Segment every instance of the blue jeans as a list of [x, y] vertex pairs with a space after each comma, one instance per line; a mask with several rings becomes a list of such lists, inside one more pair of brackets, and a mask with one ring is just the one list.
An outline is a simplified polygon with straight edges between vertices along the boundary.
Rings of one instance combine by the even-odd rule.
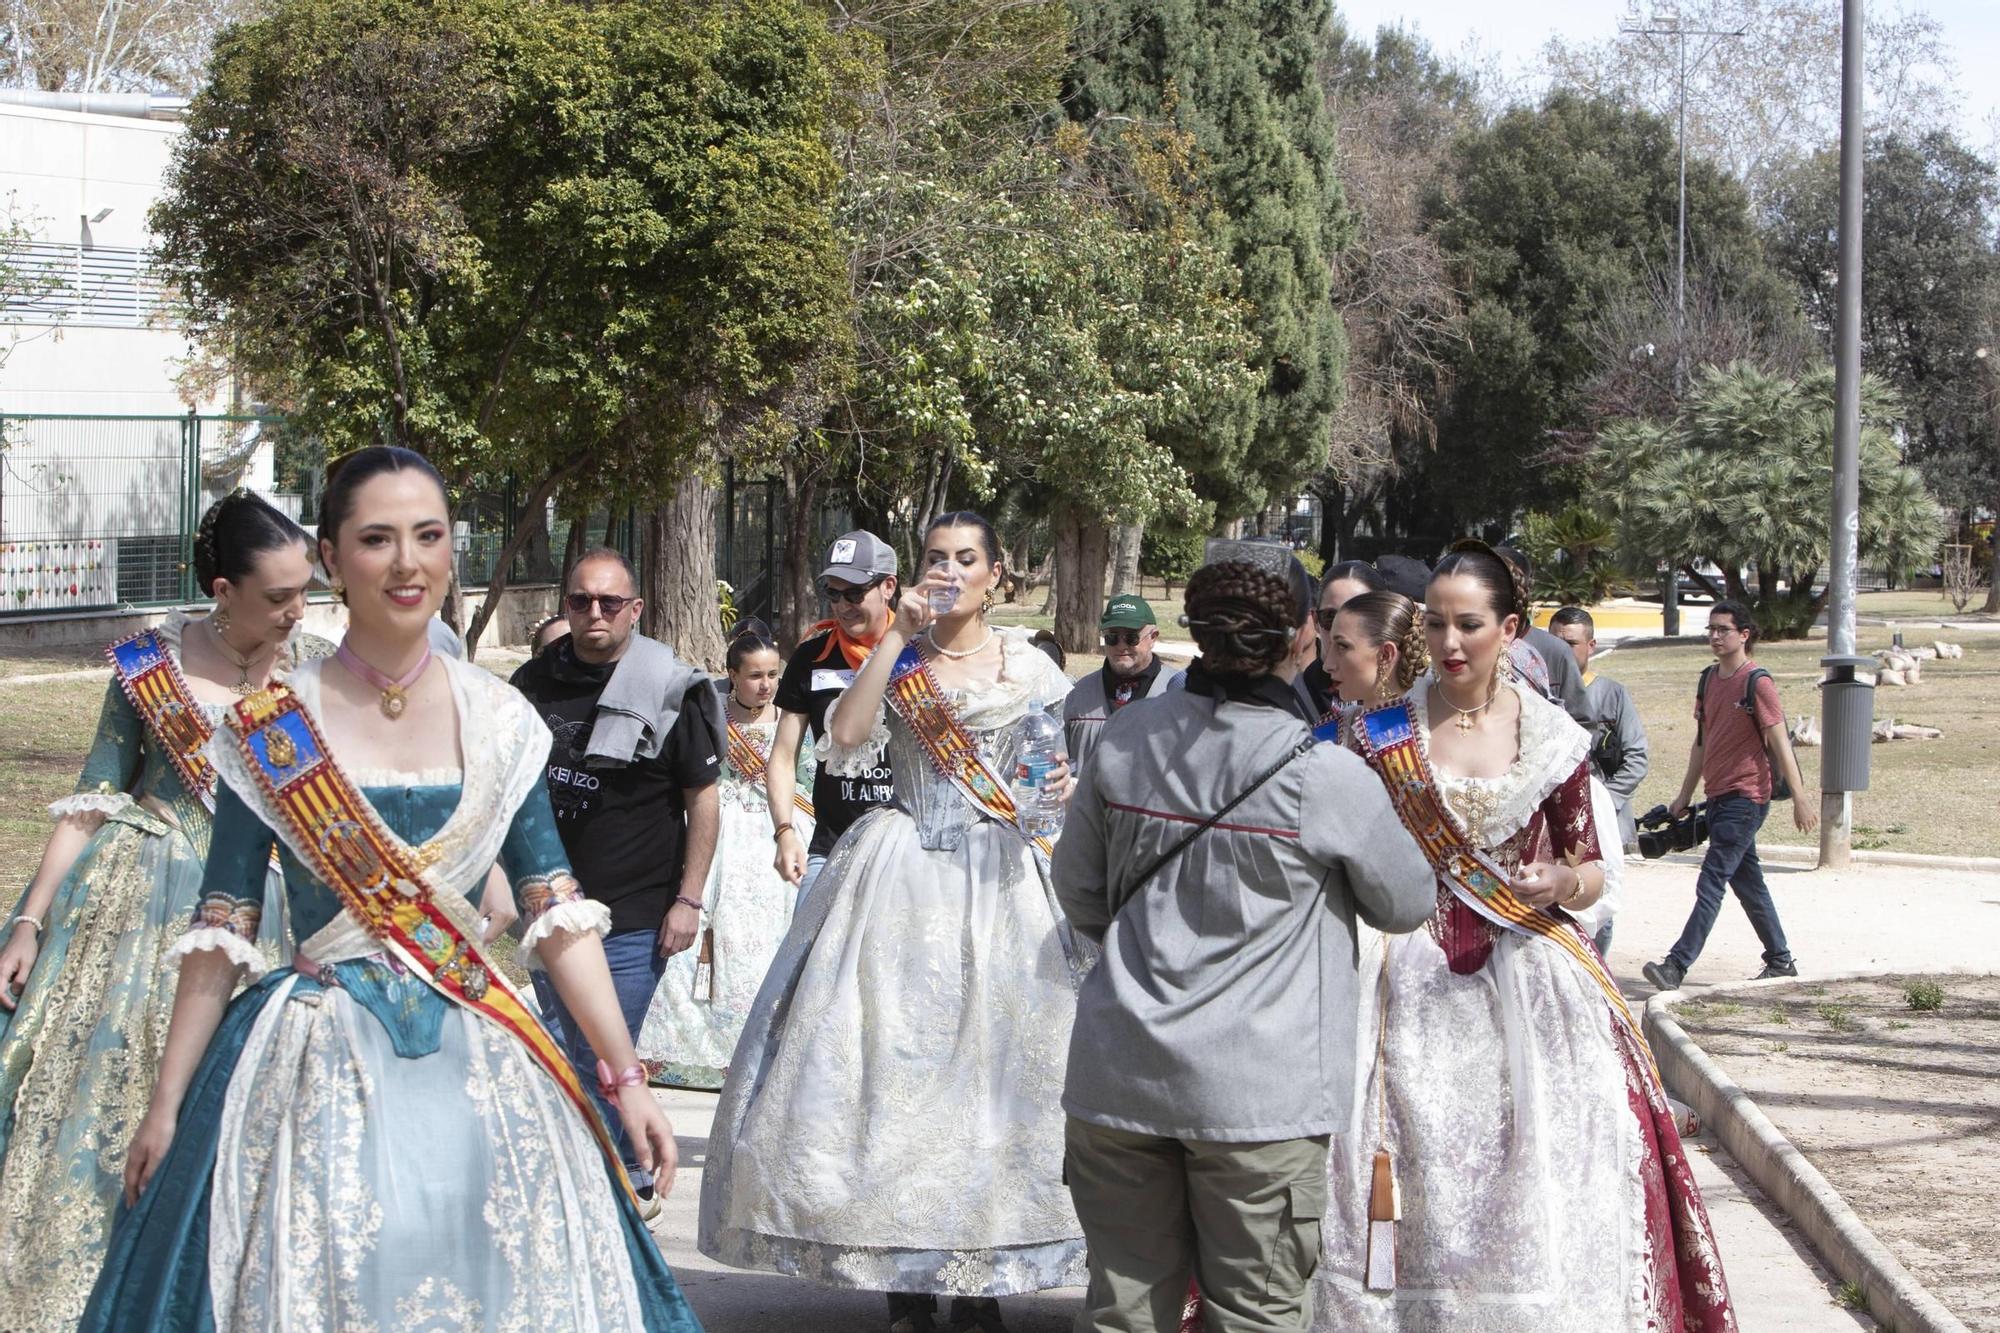
[[1666, 956], [1685, 972], [1698, 960], [1718, 916], [1726, 887], [1733, 890], [1763, 946], [1763, 960], [1770, 965], [1783, 965], [1793, 961], [1757, 856], [1755, 839], [1770, 807], [1738, 793], [1725, 793], [1708, 800], [1709, 842], [1697, 881], [1695, 905], [1679, 939]]
[[795, 913], [803, 909], [807, 897], [828, 860], [826, 856], [817, 854], [810, 854], [796, 892]]
[[[603, 946], [626, 1027], [635, 1043], [665, 968], [667, 960], [660, 955], [658, 930], [641, 928], [612, 931], [603, 937]], [[598, 1092], [597, 1057], [544, 972], [538, 970], [531, 974], [545, 1022], [565, 1050], [579, 1078], [614, 1135], [617, 1151], [636, 1190], [652, 1185], [651, 1174], [640, 1169], [616, 1108]]]

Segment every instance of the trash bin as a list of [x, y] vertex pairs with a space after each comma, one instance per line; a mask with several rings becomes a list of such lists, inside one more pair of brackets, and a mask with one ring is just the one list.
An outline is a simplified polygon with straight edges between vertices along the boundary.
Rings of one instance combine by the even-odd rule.
[[1822, 659], [1822, 724], [1821, 791], [1830, 793], [1868, 791], [1873, 717], [1872, 711], [1877, 659], [1865, 656], [1829, 656]]

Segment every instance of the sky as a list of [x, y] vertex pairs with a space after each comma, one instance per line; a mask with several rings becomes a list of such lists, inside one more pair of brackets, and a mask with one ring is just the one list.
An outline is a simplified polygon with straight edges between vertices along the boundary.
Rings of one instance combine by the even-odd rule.
[[[1472, 41], [1483, 56], [1496, 56], [1511, 73], [1533, 65], [1543, 43], [1553, 32], [1584, 41], [1616, 33], [1619, 21], [1634, 7], [1625, 0], [1540, 0], [1521, 8], [1479, 0], [1333, 0], [1352, 33], [1372, 33], [1379, 25], [1400, 23], [1421, 33], [1444, 54], [1459, 54]], [[2000, 20], [2000, 0], [1903, 0], [1900, 9], [1932, 15], [1957, 53], [1956, 83], [1964, 100], [1960, 115], [1961, 132], [1968, 144], [1981, 149], [1993, 145], [2000, 108]], [[1671, 3], [1641, 4], [1645, 12], [1672, 9]]]

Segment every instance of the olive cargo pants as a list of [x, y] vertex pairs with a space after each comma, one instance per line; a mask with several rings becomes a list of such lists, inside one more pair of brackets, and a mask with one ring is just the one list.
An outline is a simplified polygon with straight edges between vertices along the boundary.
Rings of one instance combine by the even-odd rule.
[[1113, 1129], [1072, 1118], [1067, 1121], [1065, 1174], [1089, 1248], [1089, 1286], [1083, 1310], [1074, 1321], [1074, 1333], [1177, 1333], [1190, 1277], [1200, 1281], [1207, 1333], [1303, 1333], [1311, 1325], [1311, 1280], [1320, 1259], [1321, 1221], [1327, 1199], [1327, 1136], [1258, 1143], [1219, 1143], [1157, 1137]]

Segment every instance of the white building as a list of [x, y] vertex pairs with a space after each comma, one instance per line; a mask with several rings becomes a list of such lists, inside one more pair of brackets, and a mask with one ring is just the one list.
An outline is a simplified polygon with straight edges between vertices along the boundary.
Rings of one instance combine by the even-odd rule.
[[[180, 596], [186, 534], [218, 486], [194, 461], [240, 443], [241, 427], [187, 421], [188, 413], [221, 414], [228, 405], [220, 394], [187, 399], [178, 378], [193, 349], [163, 308], [161, 286], [149, 267], [148, 213], [161, 195], [184, 100], [134, 95], [99, 96], [0, 89], [0, 202], [33, 238], [8, 254], [9, 266], [29, 276], [29, 287], [0, 308], [0, 428], [5, 433], [0, 472], [0, 613], [67, 610], [168, 601]], [[266, 448], [244, 480], [268, 490], [271, 466]]]

